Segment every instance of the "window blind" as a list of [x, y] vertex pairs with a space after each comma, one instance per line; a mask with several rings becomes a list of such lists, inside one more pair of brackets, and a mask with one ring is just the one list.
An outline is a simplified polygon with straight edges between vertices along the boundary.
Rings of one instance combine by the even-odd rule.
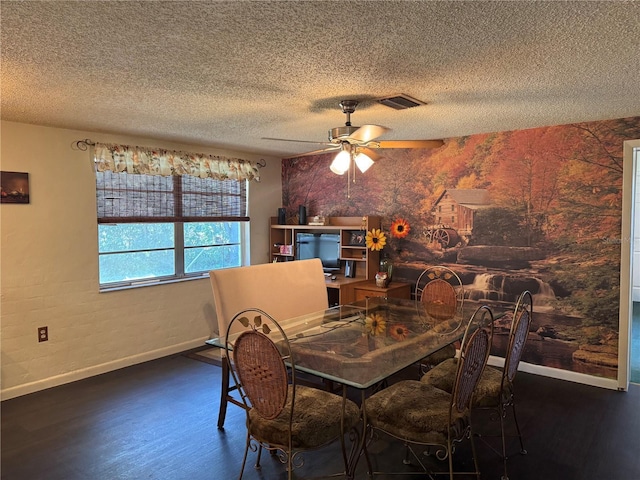
[[152, 150], [126, 146], [97, 144], [95, 150], [97, 210], [98, 223], [131, 223], [248, 221], [247, 196], [247, 184], [250, 179], [258, 180], [257, 171], [248, 161], [157, 150]]
[[144, 223], [210, 221], [248, 221], [247, 208], [247, 180], [217, 180], [209, 178], [204, 179], [185, 175], [169, 177], [107, 172], [96, 172], [97, 184], [97, 203], [98, 223]]

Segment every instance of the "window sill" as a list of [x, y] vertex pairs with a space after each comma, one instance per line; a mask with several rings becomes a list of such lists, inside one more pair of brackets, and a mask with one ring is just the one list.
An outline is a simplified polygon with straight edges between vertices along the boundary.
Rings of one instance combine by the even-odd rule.
[[133, 289], [146, 287], [157, 286], [190, 281], [197, 280], [208, 279], [209, 275], [208, 272], [201, 275], [179, 278], [165, 279], [159, 280], [157, 279], [141, 280], [133, 282], [131, 284], [108, 287], [100, 287], [99, 293], [105, 293], [117, 291]]

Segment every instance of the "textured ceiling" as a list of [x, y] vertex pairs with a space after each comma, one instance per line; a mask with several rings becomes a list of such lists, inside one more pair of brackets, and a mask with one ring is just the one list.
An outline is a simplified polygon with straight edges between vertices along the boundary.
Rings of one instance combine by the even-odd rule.
[[[320, 1], [143, 2], [85, 1], [1, 1], [1, 115], [4, 120], [100, 132], [123, 133], [269, 155], [288, 156], [319, 148], [313, 144], [262, 140], [269, 137], [326, 142], [328, 128], [344, 126], [345, 118], [338, 105], [341, 99], [358, 99], [364, 101], [352, 116], [353, 125], [378, 124], [392, 129], [379, 139], [437, 139], [480, 133], [640, 115], [640, 2], [552, 2]], [[403, 93], [428, 103], [402, 112], [377, 104], [371, 99]]]

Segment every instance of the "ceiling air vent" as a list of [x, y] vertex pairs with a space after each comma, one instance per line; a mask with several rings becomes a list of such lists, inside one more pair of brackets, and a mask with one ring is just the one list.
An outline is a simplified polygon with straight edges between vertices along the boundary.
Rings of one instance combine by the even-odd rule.
[[375, 100], [380, 104], [399, 110], [411, 108], [426, 104], [426, 102], [419, 101], [404, 94], [401, 94], [383, 98]]

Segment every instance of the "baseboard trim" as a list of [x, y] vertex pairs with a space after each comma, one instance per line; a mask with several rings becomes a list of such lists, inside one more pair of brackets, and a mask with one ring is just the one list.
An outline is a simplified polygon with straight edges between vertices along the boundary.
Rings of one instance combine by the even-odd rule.
[[[194, 340], [123, 358], [97, 365], [21, 385], [0, 390], [0, 400], [6, 400], [50, 388], [80, 380], [148, 361], [183, 352], [187, 350], [202, 347], [208, 337]], [[555, 368], [520, 362], [519, 371], [548, 377], [603, 388], [618, 390], [618, 383], [616, 379], [609, 379]], [[493, 366], [504, 367], [504, 358], [491, 356], [488, 363]]]
[[[604, 378], [586, 374], [569, 371], [550, 367], [520, 362], [518, 370], [525, 372], [557, 379], [564, 380], [607, 389], [618, 390], [618, 383], [617, 379]], [[504, 358], [492, 356], [489, 357], [489, 365], [500, 367], [504, 367]]]
[[193, 340], [134, 355], [109, 362], [62, 374], [36, 381], [0, 390], [0, 399], [4, 401], [13, 398], [69, 383], [105, 373], [148, 361], [183, 352], [195, 348], [203, 346], [208, 337]]

